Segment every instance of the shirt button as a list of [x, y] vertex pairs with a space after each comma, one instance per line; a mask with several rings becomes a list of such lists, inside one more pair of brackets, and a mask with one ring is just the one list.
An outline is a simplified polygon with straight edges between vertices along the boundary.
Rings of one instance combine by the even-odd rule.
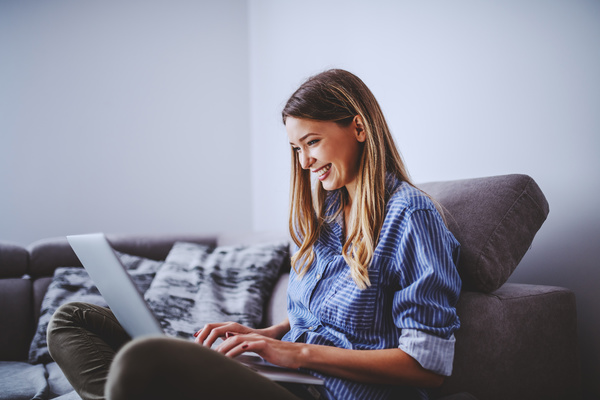
[[311, 331], [315, 329], [313, 328], [315, 327], [312, 326], [308, 327], [308, 330], [312, 330]]
[[321, 280], [321, 274], [317, 274], [316, 278], [319, 280], [320, 278]]

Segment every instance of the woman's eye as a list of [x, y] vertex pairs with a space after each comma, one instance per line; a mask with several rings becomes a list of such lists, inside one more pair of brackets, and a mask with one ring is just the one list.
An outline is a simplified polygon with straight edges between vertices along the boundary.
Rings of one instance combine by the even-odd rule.
[[300, 147], [292, 147], [292, 149], [294, 152], [298, 152], [300, 151]]
[[318, 142], [320, 140], [312, 140], [306, 143], [309, 145], [310, 146]]

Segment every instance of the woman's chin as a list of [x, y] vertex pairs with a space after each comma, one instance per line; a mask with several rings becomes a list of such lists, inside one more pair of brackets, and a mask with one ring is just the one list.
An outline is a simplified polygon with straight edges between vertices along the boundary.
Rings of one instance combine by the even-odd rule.
[[337, 185], [336, 186], [334, 182], [327, 180], [320, 182], [324, 190], [325, 189], [327, 191], [331, 191], [339, 189], [342, 186]]

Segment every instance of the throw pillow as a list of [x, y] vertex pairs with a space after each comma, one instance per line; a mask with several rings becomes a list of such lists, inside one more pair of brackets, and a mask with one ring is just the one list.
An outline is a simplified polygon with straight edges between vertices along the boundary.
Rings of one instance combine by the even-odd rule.
[[[80, 267], [61, 267], [56, 269], [53, 278], [43, 299], [37, 328], [30, 346], [29, 357], [29, 362], [34, 364], [51, 362], [52, 358], [48, 352], [46, 338], [46, 330], [51, 317], [59, 306], [66, 303], [76, 301], [85, 302], [108, 307], [86, 270]], [[139, 290], [143, 293], [148, 289], [156, 272], [163, 263], [162, 261], [156, 261], [140, 257], [117, 252], [121, 261], [128, 271]]]
[[223, 246], [212, 249], [203, 245], [178, 242], [173, 247], [164, 264], [157, 273], [149, 289], [145, 294], [146, 300], [168, 335], [183, 338], [191, 338], [193, 334], [207, 323], [233, 321], [252, 327], [259, 327], [263, 319], [264, 309], [288, 253], [288, 244], [284, 242], [257, 244], [249, 246]]

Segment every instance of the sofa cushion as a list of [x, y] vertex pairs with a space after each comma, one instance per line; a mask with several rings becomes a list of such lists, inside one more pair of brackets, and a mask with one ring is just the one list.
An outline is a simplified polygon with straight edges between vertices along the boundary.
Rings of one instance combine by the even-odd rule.
[[429, 183], [418, 186], [429, 194], [443, 206], [448, 226], [461, 245], [461, 254], [458, 269], [465, 289], [489, 293], [499, 288], [507, 280], [531, 245], [536, 233], [547, 217], [549, 210], [548, 204], [541, 190], [532, 178], [526, 175], [506, 175], [493, 177]]
[[[46, 336], [47, 327], [51, 317], [59, 306], [68, 302], [81, 301], [103, 306], [108, 306], [100, 294], [97, 288], [85, 270], [79, 267], [60, 267], [55, 270], [54, 276], [43, 299], [37, 328], [29, 349], [29, 363], [47, 363], [52, 361], [47, 349]], [[128, 270], [140, 291], [145, 292], [148, 288], [156, 272], [163, 262], [121, 253], [117, 253], [122, 262]]]
[[580, 371], [578, 354], [576, 302], [574, 292], [564, 288], [547, 286], [507, 283], [492, 293], [463, 291], [457, 305], [457, 312], [461, 321], [461, 327], [456, 333], [456, 344], [453, 375], [445, 379], [442, 386], [433, 390], [434, 398], [460, 391], [467, 391], [479, 399], [495, 400], [550, 399], [579, 399]]
[[29, 255], [26, 249], [18, 245], [6, 242], [2, 242], [0, 245], [0, 278], [7, 278], [20, 277], [26, 274], [29, 257]]
[[46, 371], [43, 365], [33, 365], [23, 362], [0, 361], [0, 400], [17, 400], [46, 399], [48, 395], [48, 384], [46, 378]]
[[49, 399], [60, 399], [64, 400], [69, 399], [81, 399], [79, 395], [74, 390], [57, 363], [53, 362], [45, 365], [47, 376], [49, 391]]
[[253, 327], [259, 327], [263, 319], [264, 309], [288, 252], [288, 242], [281, 242], [234, 246], [220, 246], [214, 249], [198, 244], [178, 242], [173, 247], [145, 295], [146, 300], [168, 335], [190, 339], [195, 332], [209, 322], [235, 321]]

